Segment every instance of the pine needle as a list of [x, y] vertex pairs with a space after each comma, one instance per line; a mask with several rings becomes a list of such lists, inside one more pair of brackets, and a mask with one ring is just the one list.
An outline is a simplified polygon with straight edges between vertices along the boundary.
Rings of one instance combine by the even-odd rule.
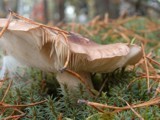
[[146, 55], [144, 49], [144, 44], [141, 44], [143, 55], [145, 67], [147, 78], [146, 77], [147, 83], [148, 92], [150, 92], [150, 88], [149, 90], [150, 86], [149, 76], [149, 72], [147, 62]]
[[125, 102], [128, 106], [129, 108], [130, 106], [130, 108], [135, 114], [139, 119], [140, 117], [140, 120], [144, 120], [144, 118], [137, 112], [136, 112], [128, 102], [122, 98], [120, 98], [121, 100]]
[[9, 90], [11, 86], [13, 81], [10, 81], [9, 85], [8, 86], [2, 99], [1, 102], [3, 102], [5, 98], [6, 97]]
[[8, 19], [5, 26], [3, 28], [0, 33], [0, 38], [2, 36], [7, 29], [9, 25], [12, 15], [10, 11], [10, 13]]
[[94, 95], [94, 94], [91, 89], [89, 85], [89, 83], [88, 85], [86, 81], [85, 83], [85, 80], [77, 73], [71, 70], [67, 69], [64, 70], [69, 73], [70, 74], [71, 74], [79, 79], [86, 87], [93, 97]]
[[[79, 103], [83, 103], [90, 106], [96, 106], [96, 107], [104, 109], [105, 108], [116, 110], [116, 112], [120, 112], [121, 111], [130, 109], [130, 107], [128, 106], [120, 107], [112, 106], [105, 104], [98, 103], [94, 102], [92, 102], [85, 100], [78, 100], [82, 102]], [[138, 104], [130, 105], [132, 108], [138, 108], [145, 107], [153, 105], [156, 105], [160, 104], [160, 97], [159, 97], [152, 99], [148, 101]]]

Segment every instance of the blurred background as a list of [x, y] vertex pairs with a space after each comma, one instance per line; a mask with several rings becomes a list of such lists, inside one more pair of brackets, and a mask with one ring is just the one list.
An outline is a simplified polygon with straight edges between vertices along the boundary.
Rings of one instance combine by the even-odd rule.
[[121, 17], [131, 16], [134, 15], [147, 16], [151, 18], [159, 18], [160, 16], [160, 0], [0, 0], [0, 17], [6, 17], [8, 13], [7, 9], [10, 9], [15, 12], [20, 14], [21, 15], [32, 19], [39, 22], [56, 24], [60, 22], [76, 22], [85, 23], [92, 19], [93, 18], [98, 15], [102, 18], [106, 15], [109, 15], [109, 18], [115, 19]]

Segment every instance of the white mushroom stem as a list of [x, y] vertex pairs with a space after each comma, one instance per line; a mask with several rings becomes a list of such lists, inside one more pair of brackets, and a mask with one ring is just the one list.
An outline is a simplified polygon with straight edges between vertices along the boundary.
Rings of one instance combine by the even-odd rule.
[[89, 73], [79, 72], [78, 73], [85, 82], [86, 83], [82, 83], [82, 82], [78, 77], [73, 75], [74, 74], [67, 73], [69, 72], [64, 71], [64, 72], [61, 73], [61, 72], [58, 73], [56, 77], [58, 81], [60, 84], [60, 85], [62, 89], [65, 83], [69, 89], [70, 90], [77, 90], [78, 86], [81, 84], [85, 86], [90, 88], [91, 90], [93, 87], [93, 85], [91, 80], [90, 75]]

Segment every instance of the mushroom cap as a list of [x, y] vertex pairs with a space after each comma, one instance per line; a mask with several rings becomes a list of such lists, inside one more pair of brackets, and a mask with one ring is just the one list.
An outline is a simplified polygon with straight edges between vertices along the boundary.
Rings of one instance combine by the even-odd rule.
[[118, 43], [105, 45], [101, 45], [94, 42], [78, 34], [72, 33], [71, 32], [68, 38], [70, 47], [71, 52], [72, 50], [70, 64], [68, 65], [72, 65], [69, 67], [76, 71], [96, 72], [104, 73], [107, 72], [111, 72], [117, 69], [117, 68], [121, 68], [126, 66], [129, 65], [133, 65], [137, 63], [142, 57], [142, 51], [140, 46], [134, 45], [129, 45], [125, 43]]
[[[111, 72], [118, 68], [123, 67], [129, 64], [135, 64], [140, 60], [142, 56], [141, 47], [134, 45], [128, 45], [124, 43], [120, 43], [105, 45], [101, 45], [94, 42], [78, 34], [70, 32], [66, 33], [63, 33], [59, 31], [39, 25], [31, 24], [21, 20], [12, 20], [9, 25], [6, 31], [0, 39], [0, 43], [7, 53], [14, 57], [21, 62], [31, 66], [39, 68], [46, 71], [55, 72], [59, 71], [64, 65], [68, 55], [66, 51], [70, 51], [69, 58], [68, 68], [75, 71], [94, 72], [99, 72], [103, 73], [107, 72]], [[0, 19], [0, 28], [4, 27], [6, 23], [7, 19]]]

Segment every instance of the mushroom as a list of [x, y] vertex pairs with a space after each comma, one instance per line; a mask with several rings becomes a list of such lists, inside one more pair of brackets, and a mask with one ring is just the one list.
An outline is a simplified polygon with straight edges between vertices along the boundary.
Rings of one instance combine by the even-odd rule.
[[[112, 72], [118, 68], [124, 67], [128, 65], [133, 65], [137, 63], [141, 59], [142, 55], [142, 51], [140, 46], [134, 45], [129, 45], [125, 43], [120, 43], [105, 45], [101, 45], [94, 42], [78, 34], [71, 32], [64, 31], [57, 28], [51, 27], [36, 23], [30, 20], [22, 18], [24, 19], [22, 20], [13, 19], [9, 24], [8, 28], [3, 34], [0, 39], [0, 43], [1, 47], [6, 50], [8, 54], [12, 56], [19, 61], [24, 64], [41, 69], [41, 70], [55, 73], [57, 77], [56, 77], [61, 86], [66, 83], [70, 89], [76, 89], [79, 84], [81, 83], [78, 78], [66, 70], [65, 69], [71, 70], [79, 74], [88, 85], [91, 88], [93, 88], [92, 82], [90, 77], [90, 73], [105, 73]], [[0, 28], [2, 29], [7, 23], [7, 19], [0, 19]]]

